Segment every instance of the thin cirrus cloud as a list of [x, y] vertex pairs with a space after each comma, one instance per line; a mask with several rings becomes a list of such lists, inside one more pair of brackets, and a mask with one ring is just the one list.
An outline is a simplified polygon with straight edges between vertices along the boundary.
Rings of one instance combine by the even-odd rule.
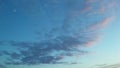
[[89, 28], [90, 30], [94, 30], [103, 28], [109, 23], [115, 19], [115, 16], [111, 16], [111, 17], [104, 18], [104, 19], [97, 23], [96, 23]]
[[102, 5], [98, 11], [100, 13], [105, 13], [105, 10], [106, 12], [104, 5], [103, 7]]
[[120, 63], [115, 63], [117, 64], [106, 64], [96, 65], [95, 68], [119, 68], [120, 67]]
[[81, 13], [90, 12], [92, 10], [92, 6], [88, 6], [84, 7], [81, 11]]

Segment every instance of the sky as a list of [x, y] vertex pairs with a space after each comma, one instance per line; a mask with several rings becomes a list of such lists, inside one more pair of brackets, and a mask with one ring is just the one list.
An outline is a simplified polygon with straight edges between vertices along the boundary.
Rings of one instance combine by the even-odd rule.
[[120, 68], [120, 53], [119, 55], [120, 49], [120, 41], [119, 43], [120, 37], [120, 22], [120, 7], [119, 9], [120, 4], [120, 0], [0, 0], [0, 68], [57, 68], [110, 68]]

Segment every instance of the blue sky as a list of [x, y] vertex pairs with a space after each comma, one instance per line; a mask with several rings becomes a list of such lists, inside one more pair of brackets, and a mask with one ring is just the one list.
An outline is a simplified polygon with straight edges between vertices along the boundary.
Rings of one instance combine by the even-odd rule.
[[62, 68], [81, 68], [79, 67], [86, 68], [119, 68], [120, 66], [120, 60], [119, 62], [120, 56], [119, 52], [120, 50], [120, 30], [119, 32], [120, 26], [119, 28], [120, 22], [120, 16], [119, 11], [120, 11], [119, 7], [120, 1], [118, 0], [64, 0], [0, 0], [0, 61], [0, 68], [57, 68], [55, 67]]

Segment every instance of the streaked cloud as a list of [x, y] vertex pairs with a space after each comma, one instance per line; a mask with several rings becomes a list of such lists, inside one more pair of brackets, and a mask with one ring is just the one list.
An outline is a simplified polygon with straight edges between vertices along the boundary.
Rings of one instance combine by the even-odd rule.
[[[81, 42], [76, 38], [75, 38], [68, 36], [60, 36], [62, 37], [58, 37], [52, 40], [43, 42], [32, 43], [24, 42], [13, 42], [13, 41], [9, 44], [11, 45], [18, 48], [19, 50], [18, 54], [17, 52], [15, 52], [11, 53], [7, 52], [4, 51], [4, 55], [5, 54], [8, 56], [10, 56], [9, 60], [10, 59], [13, 61], [8, 60], [7, 62], [6, 60], [6, 64], [40, 64], [38, 63], [47, 64], [51, 64], [62, 63], [58, 60], [66, 59], [64, 57], [68, 56], [68, 57], [80, 55], [82, 56], [84, 54], [89, 53], [86, 51], [80, 50], [76, 47], [79, 45], [79, 46], [83, 46], [84, 42], [81, 41]], [[18, 61], [15, 60], [17, 59]], [[62, 62], [64, 62], [63, 60]]]
[[98, 1], [99, 0], [86, 0], [86, 3], [94, 3]]
[[94, 68], [120, 68], [120, 63], [116, 63], [118, 64], [106, 64], [96, 65], [96, 67]]
[[104, 27], [109, 23], [115, 19], [115, 16], [110, 16], [112, 17], [107, 17], [101, 20], [100, 22], [96, 23], [89, 28], [90, 30], [94, 30], [103, 28]]
[[88, 6], [84, 7], [81, 11], [81, 13], [86, 13], [91, 11], [92, 10], [92, 6]]
[[100, 13], [105, 13], [106, 11], [105, 6], [101, 6], [99, 10], [97, 11]]

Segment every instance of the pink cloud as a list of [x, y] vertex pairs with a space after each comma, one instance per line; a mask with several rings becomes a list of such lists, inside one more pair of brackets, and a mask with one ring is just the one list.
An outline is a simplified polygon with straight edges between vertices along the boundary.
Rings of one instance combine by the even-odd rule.
[[101, 40], [101, 38], [98, 34], [94, 39], [90, 41], [85, 43], [85, 47], [89, 47], [92, 46], [97, 43]]
[[104, 21], [101, 21], [101, 26], [104, 27], [105, 26], [114, 19], [114, 16], [111, 17], [109, 17], [102, 20]]
[[[103, 20], [95, 24], [91, 25], [88, 29], [88, 31], [93, 31], [93, 32], [100, 29], [104, 27], [114, 19], [114, 16], [112, 16], [110, 17], [104, 18]], [[93, 40], [89, 40], [91, 41], [85, 43], [85, 47], [89, 47], [93, 45], [101, 40], [101, 38], [96, 32], [96, 36]]]
[[100, 29], [104, 27], [116, 17], [112, 16], [110, 17], [108, 17], [97, 23], [92, 25], [93, 26], [90, 26], [89, 30], [93, 30]]
[[117, 2], [113, 0], [113, 1], [108, 4], [109, 9], [110, 8], [113, 8], [117, 6], [119, 4]]

